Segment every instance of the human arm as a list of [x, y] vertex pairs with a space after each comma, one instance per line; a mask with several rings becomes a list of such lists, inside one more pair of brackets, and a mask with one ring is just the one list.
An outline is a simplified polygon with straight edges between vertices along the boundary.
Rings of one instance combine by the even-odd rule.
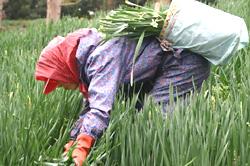
[[[118, 38], [110, 41], [96, 48], [87, 59], [82, 72], [82, 76], [83, 75], [87, 77], [83, 79], [88, 83], [88, 95], [87, 106], [86, 106], [83, 114], [79, 118], [74, 128], [71, 132], [71, 138], [77, 140], [78, 136], [83, 134], [87, 136], [91, 136], [95, 140], [101, 136], [103, 132], [107, 127], [109, 122], [109, 117], [116, 94], [117, 91], [123, 79], [126, 67], [124, 67], [125, 63], [126, 56], [130, 52], [127, 46], [129, 45], [125, 38]], [[85, 156], [83, 152], [81, 156]]]
[[130, 51], [129, 49], [130, 47], [128, 42], [126, 38], [117, 38], [109, 41], [95, 49], [95, 50], [88, 59], [85, 68], [86, 78], [89, 83], [88, 89], [88, 93], [89, 111], [83, 115], [83, 119], [82, 128], [81, 132], [90, 134], [97, 139], [107, 127], [109, 122], [109, 115], [113, 105], [117, 91], [124, 78], [126, 67], [126, 58]]

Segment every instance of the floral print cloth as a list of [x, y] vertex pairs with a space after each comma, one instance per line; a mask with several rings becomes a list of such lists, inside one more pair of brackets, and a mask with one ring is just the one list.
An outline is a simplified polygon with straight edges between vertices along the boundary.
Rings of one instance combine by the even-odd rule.
[[[101, 38], [98, 32], [94, 32], [82, 38], [81, 38], [76, 55], [80, 71], [81, 81], [85, 82], [88, 86], [88, 97], [85, 107], [74, 126], [70, 134], [72, 139], [75, 139], [79, 133], [85, 133], [97, 139], [108, 126], [110, 113], [118, 90], [123, 86], [129, 86], [130, 82], [131, 72], [133, 64], [133, 57], [137, 41], [129, 39], [125, 37], [115, 38], [101, 44]], [[139, 55], [134, 65], [134, 74], [133, 72], [134, 83], [143, 83], [151, 85], [146, 88], [148, 92], [154, 99], [156, 103], [160, 102], [166, 105], [165, 109], [169, 100], [169, 90], [170, 84], [174, 86], [174, 97], [183, 96], [194, 89], [194, 84], [199, 88], [204, 80], [209, 76], [210, 68], [209, 62], [199, 55], [186, 50], [176, 50], [172, 52], [163, 52], [159, 43], [154, 37], [145, 38], [139, 52]]]

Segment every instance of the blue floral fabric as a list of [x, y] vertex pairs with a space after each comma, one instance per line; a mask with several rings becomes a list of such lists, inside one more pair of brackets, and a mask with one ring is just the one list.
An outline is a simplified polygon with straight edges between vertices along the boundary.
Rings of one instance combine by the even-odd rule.
[[[159, 102], [167, 104], [169, 99], [169, 87], [171, 83], [175, 89], [175, 96], [182, 96], [194, 89], [193, 82], [199, 88], [204, 80], [209, 76], [210, 66], [209, 62], [199, 55], [186, 50], [177, 50], [173, 52], [164, 52], [155, 38], [151, 37], [144, 39], [137, 59], [134, 65], [133, 64], [133, 57], [137, 41], [129, 39], [125, 37], [115, 38], [104, 43], [105, 44], [100, 44], [101, 38], [98, 32], [94, 32], [89, 35], [81, 38], [76, 55], [79, 65], [81, 80], [85, 82], [88, 86], [88, 91], [89, 97], [87, 101], [86, 106], [71, 132], [71, 138], [75, 139], [79, 133], [84, 133], [94, 137], [96, 139], [101, 136], [101, 135], [108, 125], [110, 112], [115, 99], [116, 94], [121, 86], [125, 85], [129, 85], [133, 65], [134, 67], [133, 77], [135, 83], [143, 83], [150, 82], [152, 85], [149, 90], [149, 94], [154, 98], [157, 103]], [[179, 54], [179, 56], [174, 56], [174, 54]]]

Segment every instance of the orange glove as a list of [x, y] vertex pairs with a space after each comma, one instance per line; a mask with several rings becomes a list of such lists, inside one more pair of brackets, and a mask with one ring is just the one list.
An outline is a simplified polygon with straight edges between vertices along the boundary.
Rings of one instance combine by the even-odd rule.
[[82, 166], [83, 163], [89, 153], [90, 150], [95, 140], [94, 139], [94, 138], [88, 135], [84, 134], [79, 134], [75, 142], [74, 141], [69, 141], [64, 147], [65, 149], [64, 154], [67, 154], [68, 150], [69, 152], [70, 147], [74, 145], [74, 143], [76, 143], [76, 146], [72, 153], [72, 157], [76, 166]]
[[73, 146], [74, 142], [75, 141], [71, 140], [64, 146], [64, 151], [63, 155], [66, 156], [71, 146]]

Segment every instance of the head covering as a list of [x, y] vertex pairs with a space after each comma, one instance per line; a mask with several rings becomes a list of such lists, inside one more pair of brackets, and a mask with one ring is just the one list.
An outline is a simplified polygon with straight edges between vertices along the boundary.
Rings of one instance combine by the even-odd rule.
[[80, 38], [85, 36], [91, 33], [91, 29], [80, 29], [72, 33], [69, 33], [65, 38], [61, 36], [57, 36], [51, 41], [49, 43], [42, 51], [36, 66], [35, 76], [36, 80], [44, 81], [45, 83], [43, 94], [47, 94], [55, 90], [58, 85], [57, 80], [65, 83], [74, 83], [79, 84], [79, 89], [86, 98], [87, 96], [87, 87], [85, 83], [81, 82], [79, 76], [80, 76], [77, 65], [76, 56], [76, 52]]

